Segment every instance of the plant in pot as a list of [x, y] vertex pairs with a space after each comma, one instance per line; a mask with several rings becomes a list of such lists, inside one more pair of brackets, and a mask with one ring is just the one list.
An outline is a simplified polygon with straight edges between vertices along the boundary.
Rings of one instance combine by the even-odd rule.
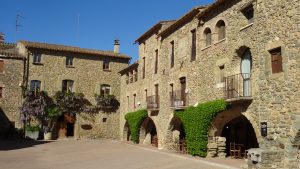
[[25, 137], [28, 138], [32, 139], [37, 140], [39, 136], [39, 133], [41, 129], [39, 125], [26, 125], [25, 128], [26, 133], [25, 131]]
[[44, 140], [50, 140], [52, 139], [52, 135], [57, 122], [58, 117], [62, 114], [58, 107], [55, 105], [51, 105], [53, 106], [49, 106], [45, 108], [46, 115], [46, 119], [47, 125], [44, 130]]

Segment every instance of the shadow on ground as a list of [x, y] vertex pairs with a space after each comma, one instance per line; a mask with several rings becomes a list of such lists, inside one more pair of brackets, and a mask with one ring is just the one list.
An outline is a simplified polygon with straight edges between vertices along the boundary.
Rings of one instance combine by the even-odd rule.
[[34, 146], [44, 144], [50, 143], [53, 141], [43, 141], [29, 140], [25, 139], [23, 140], [0, 140], [0, 151], [7, 151], [21, 149], [25, 148], [34, 147]]

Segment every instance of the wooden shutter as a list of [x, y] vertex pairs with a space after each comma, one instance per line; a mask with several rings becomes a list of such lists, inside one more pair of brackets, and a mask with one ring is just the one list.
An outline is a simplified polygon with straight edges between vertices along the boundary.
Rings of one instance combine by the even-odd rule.
[[282, 72], [283, 71], [282, 66], [282, 59], [281, 52], [279, 51], [275, 51], [271, 53], [271, 57], [272, 71], [273, 74], [276, 73]]
[[0, 60], [0, 73], [3, 73], [4, 71], [4, 61], [2, 60]]

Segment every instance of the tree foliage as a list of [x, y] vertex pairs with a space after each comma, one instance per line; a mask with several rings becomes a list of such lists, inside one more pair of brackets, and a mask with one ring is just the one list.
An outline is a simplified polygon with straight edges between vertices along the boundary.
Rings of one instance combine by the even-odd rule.
[[190, 107], [186, 110], [180, 111], [175, 112], [175, 117], [176, 117], [180, 118], [182, 122], [185, 129], [186, 134], [187, 148], [189, 153], [193, 155], [198, 155], [202, 157], [206, 157], [207, 153], [208, 135], [209, 129], [214, 118], [218, 113], [227, 109], [227, 103], [223, 100], [214, 100], [216, 101], [212, 101], [201, 104], [196, 107]]
[[125, 118], [128, 123], [131, 133], [131, 140], [135, 143], [139, 143], [139, 134], [140, 126], [144, 119], [148, 117], [148, 115], [147, 110], [146, 110], [142, 109], [144, 110], [139, 110], [135, 112], [126, 113]]

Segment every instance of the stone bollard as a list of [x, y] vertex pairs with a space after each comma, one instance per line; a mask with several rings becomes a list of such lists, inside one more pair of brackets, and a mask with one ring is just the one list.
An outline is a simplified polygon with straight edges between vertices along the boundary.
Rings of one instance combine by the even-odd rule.
[[207, 148], [208, 148], [207, 157], [212, 158], [212, 157], [216, 157], [217, 155], [217, 151], [218, 147], [216, 143], [208, 143]]
[[219, 137], [216, 139], [217, 141], [218, 152], [217, 153], [219, 158], [226, 158], [226, 138], [224, 137]]

